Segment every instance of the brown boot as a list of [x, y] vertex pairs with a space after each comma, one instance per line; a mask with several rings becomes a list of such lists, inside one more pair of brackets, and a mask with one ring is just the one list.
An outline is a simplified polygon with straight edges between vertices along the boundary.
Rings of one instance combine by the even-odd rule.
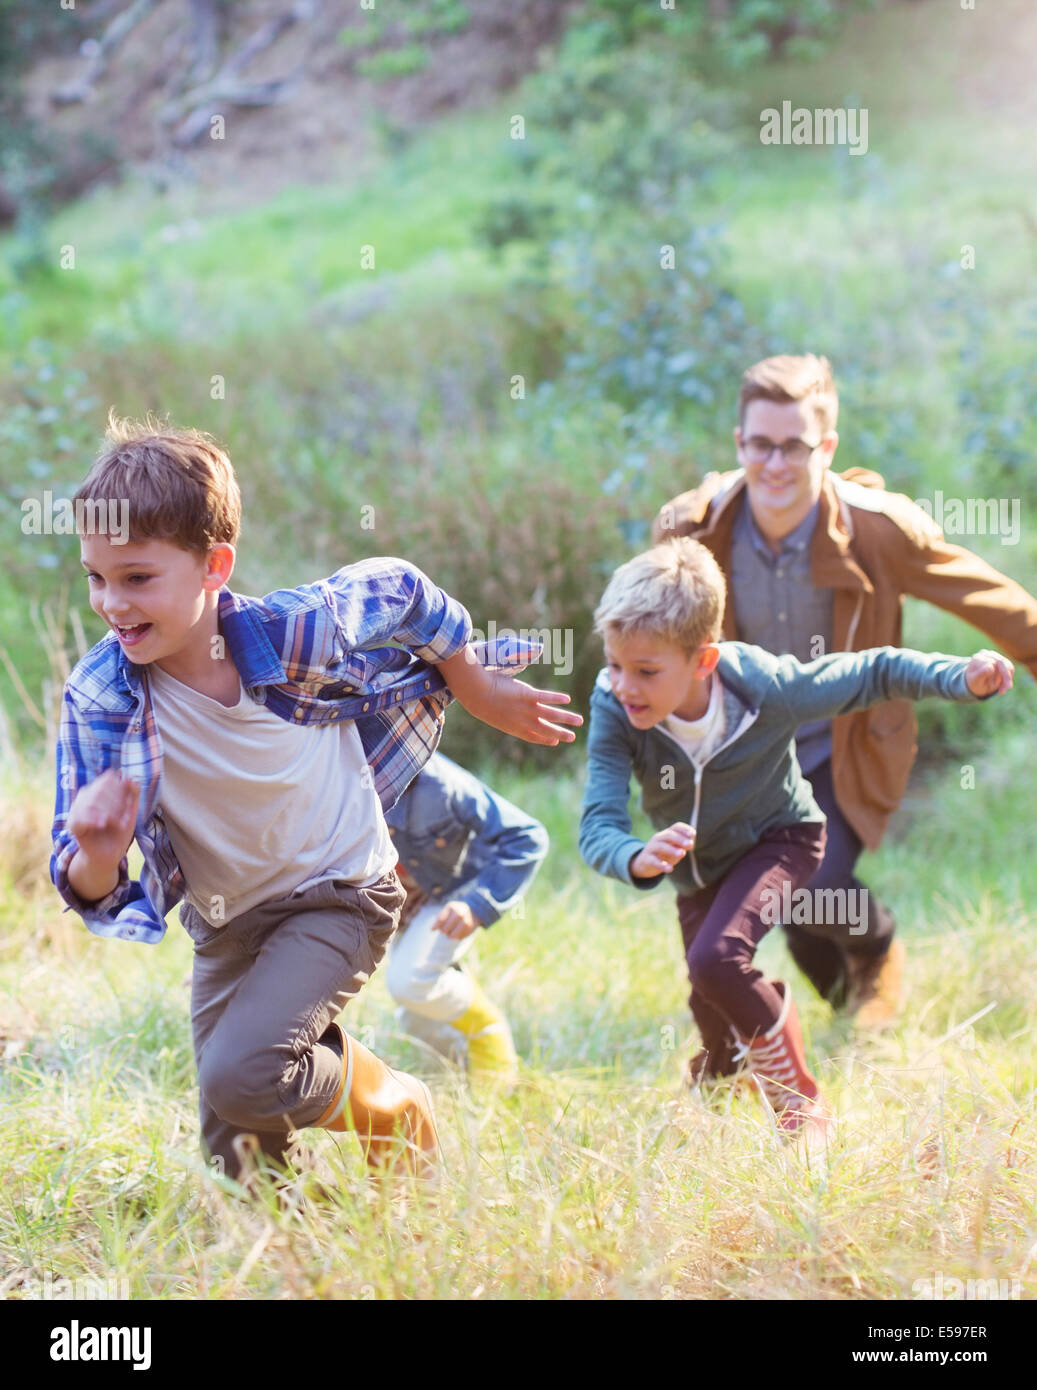
[[707, 1087], [712, 1083], [720, 1079], [720, 1073], [713, 1069], [711, 1055], [704, 1047], [687, 1060], [684, 1071], [684, 1083], [687, 1089], [694, 1090]]
[[895, 1019], [902, 992], [905, 949], [901, 941], [893, 939], [884, 955], [871, 957], [849, 955], [847, 967], [847, 1009], [854, 1014], [854, 1024], [863, 1030], [877, 1031], [890, 1025]]
[[740, 1053], [747, 1070], [751, 1073], [761, 1095], [772, 1111], [779, 1129], [786, 1135], [795, 1135], [807, 1128], [824, 1130], [829, 1118], [821, 1100], [819, 1087], [807, 1068], [800, 1025], [788, 986], [783, 982], [775, 982], [775, 987], [783, 997], [779, 1020], [764, 1034], [740, 1039]]
[[740, 1080], [739, 1071], [739, 1054], [737, 1050], [737, 1038], [732, 1030], [728, 1037], [713, 1038], [708, 1041], [703, 1037], [704, 1046], [687, 1061], [684, 1071], [684, 1083], [687, 1089], [704, 1093], [724, 1080], [730, 1080], [737, 1086]]
[[356, 1131], [368, 1166], [375, 1170], [386, 1169], [400, 1154], [408, 1171], [424, 1175], [430, 1171], [437, 1157], [438, 1142], [430, 1093], [424, 1083], [409, 1074], [393, 1070], [336, 1024], [343, 1043], [343, 1075], [337, 1096], [314, 1126], [338, 1132]]

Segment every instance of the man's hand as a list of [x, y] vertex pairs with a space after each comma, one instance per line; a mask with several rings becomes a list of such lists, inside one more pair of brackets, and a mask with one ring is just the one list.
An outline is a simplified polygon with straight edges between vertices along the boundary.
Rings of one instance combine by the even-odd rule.
[[501, 673], [489, 671], [470, 658], [466, 650], [437, 665], [454, 697], [474, 716], [490, 726], [531, 743], [554, 746], [561, 742], [573, 742], [576, 736], [567, 726], [580, 727], [584, 718], [575, 712], [555, 708], [570, 702], [570, 696], [563, 692], [540, 690]]
[[671, 872], [673, 868], [695, 844], [697, 834], [688, 823], [678, 822], [652, 836], [643, 849], [630, 861], [630, 874], [636, 878], [648, 878]]
[[109, 769], [93, 782], [79, 789], [70, 808], [67, 827], [80, 846], [69, 866], [69, 881], [74, 891], [86, 901], [97, 901], [117, 886], [119, 865], [132, 843], [139, 802], [140, 786], [114, 769]]
[[433, 924], [433, 929], [454, 940], [461, 940], [472, 934], [480, 926], [469, 905], [459, 900], [446, 902]]
[[999, 653], [985, 649], [978, 652], [972, 657], [966, 670], [966, 682], [971, 694], [980, 697], [1001, 693], [1013, 688], [1014, 665]]

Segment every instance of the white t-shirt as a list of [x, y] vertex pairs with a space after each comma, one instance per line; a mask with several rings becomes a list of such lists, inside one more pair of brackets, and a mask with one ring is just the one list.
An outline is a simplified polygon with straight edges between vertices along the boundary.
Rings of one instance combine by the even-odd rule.
[[252, 699], [243, 685], [237, 705], [227, 707], [150, 665], [146, 675], [163, 749], [163, 766], [157, 801], [184, 877], [187, 899], [212, 926], [220, 925], [256, 905], [332, 877], [360, 885], [372, 884], [394, 867], [397, 857], [354, 721], [304, 727], [289, 723]]
[[662, 727], [678, 741], [691, 762], [698, 764], [705, 762], [724, 741], [725, 725], [721, 684], [715, 673], [710, 676], [710, 695], [707, 710], [700, 719], [693, 721], [682, 720], [672, 713], [662, 722]]

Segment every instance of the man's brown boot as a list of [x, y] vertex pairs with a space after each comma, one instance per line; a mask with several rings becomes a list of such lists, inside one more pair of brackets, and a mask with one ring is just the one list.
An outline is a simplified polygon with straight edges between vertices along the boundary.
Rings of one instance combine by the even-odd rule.
[[686, 1061], [683, 1077], [684, 1083], [689, 1091], [705, 1093], [724, 1081], [732, 1082], [736, 1088], [740, 1082], [739, 1054], [737, 1048], [738, 1040], [732, 1028], [727, 1035], [703, 1036], [703, 1047]]
[[895, 1020], [902, 993], [905, 948], [898, 939], [893, 939], [884, 955], [871, 957], [848, 955], [847, 968], [847, 1010], [853, 1013], [855, 1025], [864, 1030], [877, 1031], [890, 1025]]
[[407, 1073], [393, 1070], [336, 1024], [343, 1043], [343, 1073], [337, 1096], [314, 1126], [337, 1132], [356, 1131], [367, 1163], [372, 1170], [384, 1170], [397, 1158], [408, 1171], [423, 1175], [431, 1171], [438, 1154], [438, 1141], [429, 1089], [423, 1082]]

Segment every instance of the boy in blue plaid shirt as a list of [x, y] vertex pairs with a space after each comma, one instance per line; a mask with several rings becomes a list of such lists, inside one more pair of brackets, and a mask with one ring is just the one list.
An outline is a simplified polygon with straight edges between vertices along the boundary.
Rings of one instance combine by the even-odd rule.
[[[557, 708], [568, 696], [531, 688], [490, 667], [523, 665], [534, 649], [517, 642], [501, 654], [472, 648], [467, 610], [399, 558], [364, 560], [315, 583], [250, 599], [228, 590], [240, 525], [240, 496], [230, 461], [207, 435], [111, 420], [106, 447], [77, 494], [77, 515], [105, 516], [129, 506], [129, 539], [87, 527], [80, 540], [93, 609], [113, 630], [78, 664], [66, 684], [57, 753], [58, 784], [50, 874], [60, 894], [96, 934], [154, 943], [162, 938], [167, 912], [182, 899], [181, 920], [193, 940], [192, 1013], [203, 1142], [229, 1176], [241, 1177], [256, 1146], [275, 1166], [284, 1161], [299, 1128], [357, 1129], [369, 1165], [382, 1168], [403, 1143], [408, 1165], [419, 1171], [434, 1162], [437, 1144], [431, 1101], [423, 1082], [388, 1067], [333, 1021], [377, 967], [395, 928], [404, 898], [384, 814], [434, 751], [451, 697], [494, 727], [534, 743], [570, 742], [581, 716]], [[126, 854], [135, 838], [145, 858], [140, 883], [129, 879]]]

